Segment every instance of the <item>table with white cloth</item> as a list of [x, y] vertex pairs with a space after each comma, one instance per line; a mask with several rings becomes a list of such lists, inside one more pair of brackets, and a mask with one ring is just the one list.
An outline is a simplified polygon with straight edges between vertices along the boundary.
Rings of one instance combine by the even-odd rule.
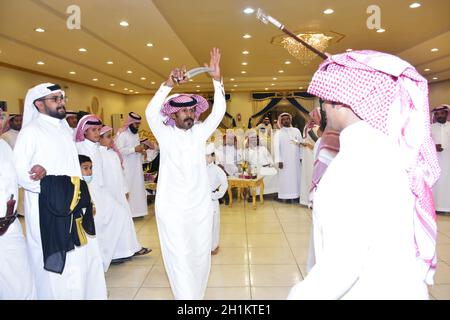
[[253, 179], [248, 179], [240, 178], [233, 176], [228, 176], [228, 188], [229, 202], [229, 206], [232, 207], [233, 202], [232, 191], [233, 187], [238, 189], [238, 203], [241, 199], [241, 191], [246, 188], [250, 189], [252, 193], [253, 203], [253, 209], [257, 210], [256, 209], [256, 188], [260, 187], [260, 201], [262, 205], [264, 202], [263, 194], [264, 192], [264, 185], [263, 176], [259, 176]]

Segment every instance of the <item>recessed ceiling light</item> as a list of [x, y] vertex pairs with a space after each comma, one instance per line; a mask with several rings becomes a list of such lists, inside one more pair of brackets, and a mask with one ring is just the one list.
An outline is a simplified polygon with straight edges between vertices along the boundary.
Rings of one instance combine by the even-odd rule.
[[417, 3], [413, 3], [408, 7], [415, 9], [413, 8], [417, 8], [421, 7], [421, 4], [416, 2]]
[[154, 46], [153, 43], [147, 43], [146, 46], [149, 47], [153, 47]]
[[272, 82], [271, 86], [275, 86], [274, 82], [273, 84]]
[[164, 61], [168, 61], [171, 59], [168, 57], [164, 57], [163, 59]]
[[128, 91], [128, 88], [124, 88], [125, 91]]
[[74, 71], [71, 71], [68, 73], [73, 75], [77, 73]]
[[196, 92], [200, 92], [200, 90], [196, 90]]
[[230, 81], [235, 81], [235, 79], [233, 78], [231, 78]]
[[232, 86], [234, 87], [238, 87], [238, 85], [236, 84], [234, 85]]
[[247, 55], [249, 54], [249, 51], [245, 50], [246, 51], [242, 51], [242, 54]]
[[138, 90], [137, 92], [136, 90], [135, 94], [139, 94]]
[[248, 72], [245, 71], [241, 71], [241, 74], [246, 74]]
[[112, 65], [113, 63], [113, 61], [107, 61], [107, 64]]
[[39, 27], [39, 28], [34, 29], [34, 31], [41, 33], [45, 32], [45, 29]]
[[113, 83], [111, 83], [110, 86], [113, 87], [116, 85]]
[[431, 49], [431, 52], [437, 52], [440, 50], [438, 48], [435, 48]]
[[428, 72], [432, 70], [428, 68], [423, 71]]
[[433, 80], [438, 80], [438, 77], [433, 77]]
[[39, 65], [43, 65], [46, 64], [42, 61], [38, 61], [37, 64]]
[[153, 85], [157, 82], [152, 81], [151, 84]]
[[242, 62], [242, 65], [246, 66], [248, 63], [246, 62]]
[[200, 85], [196, 85], [196, 88], [200, 88], [201, 86]]
[[386, 30], [382, 28], [379, 28], [379, 30], [378, 28], [376, 32], [379, 33], [384, 33]]
[[234, 90], [236, 89], [231, 89], [232, 92], [236, 91]]
[[347, 49], [346, 52], [350, 52], [354, 50], [352, 49]]
[[335, 13], [334, 12], [334, 10], [332, 9], [327, 9], [323, 11], [323, 13], [328, 15], [329, 14]]
[[93, 78], [92, 81], [98, 81], [98, 79], [97, 78]]
[[194, 80], [193, 79], [189, 79], [189, 82], [193, 82]]
[[300, 89], [300, 90], [304, 88], [302, 86], [298, 88]]
[[127, 74], [132, 74], [134, 72], [130, 70], [129, 71], [128, 69]]
[[277, 78], [275, 77], [271, 78], [274, 80], [277, 80]]
[[146, 77], [142, 77], [139, 79], [143, 80], [146, 80]]
[[83, 52], [87, 52], [87, 49], [83, 48], [81, 48], [77, 51]]
[[244, 37], [242, 38], [246, 39], [250, 39], [252, 36], [250, 34], [246, 34], [242, 36]]
[[284, 73], [284, 70], [280, 70], [277, 72], [281, 73]]
[[268, 90], [268, 88], [264, 88], [264, 90]]
[[291, 64], [291, 61], [285, 61], [286, 66], [287, 65]]
[[135, 91], [133, 90], [129, 90], [129, 92], [133, 93]]
[[255, 12], [256, 11], [252, 8], [248, 7], [249, 8], [246, 8], [242, 11], [246, 14], [251, 14]]
[[120, 25], [124, 27], [128, 27], [129, 25], [130, 24], [126, 21], [122, 21], [121, 20]]

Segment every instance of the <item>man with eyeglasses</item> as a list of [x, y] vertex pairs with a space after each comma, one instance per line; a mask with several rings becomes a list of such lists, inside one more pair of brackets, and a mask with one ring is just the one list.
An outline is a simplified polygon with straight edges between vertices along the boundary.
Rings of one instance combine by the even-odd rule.
[[65, 105], [65, 95], [60, 86], [50, 83], [44, 83], [31, 88], [26, 95], [24, 109], [23, 128], [19, 134], [14, 151], [14, 160], [19, 183], [25, 190], [26, 238], [31, 267], [35, 281], [38, 299], [106, 299], [107, 291], [97, 239], [89, 238], [86, 244], [75, 248], [66, 254], [64, 269], [61, 274], [45, 270], [44, 268], [40, 221], [40, 198], [41, 186], [40, 182], [46, 175], [65, 176], [82, 178], [78, 157], [78, 154], [70, 127], [65, 119], [66, 114]]
[[314, 245], [316, 262], [306, 277], [291, 290], [288, 299], [428, 299], [427, 284], [432, 284], [437, 263], [436, 254], [436, 218], [431, 188], [439, 176], [440, 171], [435, 146], [431, 138], [428, 98], [428, 83], [409, 63], [389, 54], [372, 51], [354, 51], [332, 56], [322, 63], [312, 79], [308, 92], [323, 99], [328, 128], [339, 132], [340, 147], [339, 152], [328, 167], [317, 187], [314, 197]]

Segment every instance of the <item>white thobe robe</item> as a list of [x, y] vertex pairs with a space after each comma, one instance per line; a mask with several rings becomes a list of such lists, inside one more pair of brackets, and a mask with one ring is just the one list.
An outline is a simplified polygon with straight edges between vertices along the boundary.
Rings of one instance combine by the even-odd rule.
[[291, 127], [283, 127], [282, 129], [278, 130], [274, 133], [274, 152], [275, 164], [277, 167], [279, 162], [283, 162], [283, 169], [278, 169], [278, 199], [296, 199], [300, 197], [301, 177], [301, 149], [297, 144], [293, 142], [294, 140], [298, 142], [302, 141], [301, 133], [297, 128]]
[[[36, 295], [32, 272], [29, 263], [26, 247], [25, 240], [19, 219], [17, 218], [4, 234], [0, 238], [0, 300], [6, 300], [15, 299], [19, 300], [30, 299], [35, 299]], [[6, 204], [12, 194], [16, 202], [16, 211], [17, 205], [18, 189], [16, 173], [13, 163], [13, 153], [9, 145], [4, 141], [0, 140], [0, 161], [1, 165], [0, 176], [0, 218], [4, 217], [6, 213]]]
[[[247, 150], [246, 157], [252, 167], [256, 167], [257, 172], [258, 176], [263, 176], [264, 184], [264, 194], [272, 194], [278, 192], [278, 181], [277, 172], [274, 166], [274, 162], [272, 157], [268, 150], [265, 146], [258, 146], [254, 148], [250, 148]], [[269, 175], [265, 174], [269, 170], [274, 171], [274, 175]], [[259, 187], [256, 193], [259, 194]]]
[[146, 108], [146, 117], [150, 127], [158, 141], [160, 148], [160, 165], [158, 183], [155, 204], [155, 210], [162, 254], [169, 280], [175, 299], [202, 299], [205, 292], [210, 271], [211, 257], [212, 229], [213, 223], [211, 193], [206, 167], [205, 150], [205, 143], [209, 137], [219, 125], [225, 113], [226, 107], [223, 88], [220, 82], [213, 81], [215, 90], [214, 99], [214, 105], [210, 115], [203, 123], [194, 125], [190, 130], [184, 130], [163, 124], [164, 118], [160, 112], [164, 101], [170, 92], [172, 88], [162, 85]]
[[104, 187], [112, 196], [121, 208], [122, 215], [126, 216], [123, 222], [122, 230], [119, 234], [119, 239], [113, 254], [113, 259], [133, 256], [138, 251], [142, 248], [137, 238], [136, 232], [129, 204], [126, 198], [126, 193], [128, 192], [128, 188], [123, 170], [120, 162], [120, 158], [114, 150], [100, 145], [100, 153], [102, 157], [103, 165], [103, 169]]
[[[307, 206], [309, 206], [310, 202], [309, 199], [309, 195], [311, 187], [312, 180], [312, 176], [314, 164], [314, 150], [308, 147], [301, 146], [302, 151], [301, 176], [300, 199], [300, 204]], [[308, 133], [306, 137], [302, 142], [310, 145], [315, 146], [315, 142]], [[319, 126], [315, 126], [311, 129], [317, 137], [317, 131], [318, 133]]]
[[145, 188], [143, 168], [143, 161], [141, 153], [135, 152], [135, 147], [141, 144], [140, 143], [139, 134], [133, 134], [128, 127], [124, 132], [118, 134], [115, 139], [116, 146], [122, 154], [126, 180], [129, 187], [129, 197], [128, 199], [133, 217], [142, 217], [147, 215], [147, 194]]
[[331, 163], [319, 183], [314, 199], [314, 242], [316, 257], [316, 263], [304, 280], [296, 285], [289, 294], [289, 299], [428, 299], [428, 292], [425, 278], [427, 270], [423, 270], [423, 262], [417, 258], [414, 237], [414, 197], [410, 189], [407, 173], [400, 162], [401, 153], [396, 142], [362, 121], [346, 127], [340, 134], [340, 151]]
[[25, 189], [26, 243], [31, 266], [34, 277], [38, 299], [106, 299], [107, 295], [106, 286], [101, 257], [96, 237], [88, 237], [88, 243], [84, 245], [66, 253], [66, 261], [63, 273], [59, 274], [44, 270], [43, 257], [39, 220], [39, 202], [40, 182], [31, 180], [28, 173], [33, 166], [38, 164], [45, 168], [48, 175], [64, 175], [81, 177], [81, 173], [76, 146], [72, 138], [71, 131], [66, 122], [46, 115], [41, 114], [20, 131], [14, 150], [14, 158], [19, 184]]
[[433, 188], [433, 192], [435, 204], [436, 211], [445, 212], [450, 212], [450, 122], [446, 122], [445, 124], [436, 123], [432, 124], [432, 136], [435, 144], [441, 144], [443, 151], [441, 152], [437, 152], [439, 163], [441, 169], [441, 173], [439, 179], [435, 184]]
[[[90, 157], [92, 164], [92, 180], [88, 185], [96, 210], [94, 218], [97, 236], [102, 258], [104, 271], [107, 272], [112, 259], [117, 258], [125, 258], [133, 255], [135, 251], [131, 254], [124, 256], [118, 256], [115, 251], [121, 248], [120, 244], [124, 232], [129, 231], [125, 227], [127, 220], [128, 211], [120, 205], [116, 198], [110, 193], [105, 184], [105, 174], [110, 174], [110, 168], [105, 168], [98, 144], [86, 139], [84, 141], [75, 143], [79, 154]], [[124, 238], [127, 239], [127, 232]]]
[[19, 132], [18, 130], [11, 129], [9, 130], [3, 134], [2, 134], [0, 138], [4, 140], [10, 145], [11, 149], [14, 149], [15, 144], [18, 136]]
[[239, 172], [238, 166], [242, 160], [242, 153], [240, 149], [238, 149], [233, 145], [227, 145], [221, 146], [215, 150], [216, 164], [219, 164], [223, 166], [225, 170], [228, 175], [233, 175]]
[[212, 242], [211, 251], [215, 250], [219, 246], [220, 232], [220, 205], [218, 200], [222, 198], [227, 190], [228, 186], [228, 181], [225, 172], [219, 167], [213, 163], [207, 165], [208, 180], [210, 184], [212, 195], [211, 194], [213, 217]]

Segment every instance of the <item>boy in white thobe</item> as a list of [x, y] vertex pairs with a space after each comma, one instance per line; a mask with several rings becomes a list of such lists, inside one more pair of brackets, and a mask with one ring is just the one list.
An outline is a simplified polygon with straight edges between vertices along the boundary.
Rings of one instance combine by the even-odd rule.
[[133, 221], [129, 204], [126, 198], [128, 191], [128, 187], [125, 180], [124, 171], [122, 166], [123, 160], [121, 155], [114, 143], [112, 136], [112, 128], [104, 125], [100, 131], [100, 152], [102, 159], [104, 184], [105, 188], [117, 202], [126, 214], [121, 234], [113, 255], [113, 260], [125, 257], [144, 255], [152, 251], [151, 249], [145, 248], [138, 241], [135, 228]]
[[432, 136], [435, 143], [438, 154], [439, 163], [441, 168], [441, 174], [433, 189], [436, 211], [450, 213], [450, 121], [449, 108], [446, 104], [433, 110], [433, 123], [431, 128], [432, 132]]
[[211, 260], [212, 227], [213, 223], [211, 193], [206, 167], [205, 146], [207, 140], [219, 125], [225, 113], [226, 107], [224, 90], [222, 86], [219, 66], [220, 56], [218, 49], [212, 49], [210, 66], [215, 90], [213, 111], [203, 123], [194, 125], [200, 114], [208, 108], [208, 102], [202, 96], [182, 94], [171, 96], [164, 102], [175, 82], [182, 83], [187, 82], [183, 71], [176, 69], [172, 72], [169, 78], [158, 90], [146, 109], [146, 117], [150, 127], [160, 146], [160, 165], [155, 205], [155, 210], [163, 258], [169, 280], [175, 299], [203, 299], [209, 275]]
[[14, 151], [14, 160], [19, 183], [25, 190], [26, 241], [38, 299], [106, 299], [107, 294], [105, 280], [99, 248], [96, 238], [89, 238], [87, 244], [67, 252], [64, 273], [58, 274], [44, 270], [43, 255], [39, 219], [39, 203], [40, 181], [46, 174], [82, 177], [76, 148], [71, 131], [65, 119], [64, 93], [59, 86], [49, 83], [37, 85], [28, 91], [25, 101], [23, 127], [18, 137]]
[[214, 144], [207, 144], [206, 152], [207, 168], [208, 178], [211, 188], [211, 195], [213, 211], [213, 220], [212, 241], [212, 245], [211, 250], [213, 255], [217, 254], [219, 249], [220, 229], [220, 205], [218, 200], [223, 197], [228, 187], [228, 181], [225, 172], [221, 168], [214, 164]]
[[314, 199], [314, 245], [316, 253], [316, 263], [304, 280], [295, 286], [290, 292], [289, 299], [428, 299], [428, 284], [432, 284], [436, 265], [436, 223], [431, 188], [439, 175], [439, 169], [435, 147], [431, 141], [427, 81], [408, 63], [394, 56], [374, 51], [356, 51], [329, 57], [318, 69], [307, 91], [321, 98], [326, 112], [327, 127], [340, 133], [340, 149], [318, 184]]

